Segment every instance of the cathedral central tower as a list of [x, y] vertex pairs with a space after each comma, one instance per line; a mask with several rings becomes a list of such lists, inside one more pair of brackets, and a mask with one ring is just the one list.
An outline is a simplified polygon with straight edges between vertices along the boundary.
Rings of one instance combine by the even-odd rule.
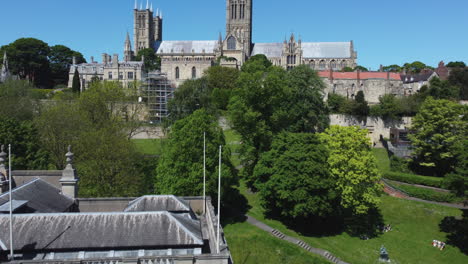
[[[242, 50], [245, 57], [249, 57], [251, 53], [252, 43], [252, 18], [253, 0], [226, 0], [226, 32], [227, 50]], [[236, 45], [240, 43], [240, 47]]]

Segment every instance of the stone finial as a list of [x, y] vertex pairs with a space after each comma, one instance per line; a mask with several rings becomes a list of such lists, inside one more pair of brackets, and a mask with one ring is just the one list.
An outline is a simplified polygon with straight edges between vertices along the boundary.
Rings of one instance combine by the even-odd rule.
[[7, 155], [7, 153], [5, 153], [4, 149], [4, 145], [1, 145], [0, 160], [0, 166], [3, 166], [4, 167]]
[[74, 155], [71, 151], [71, 145], [69, 145], [68, 148], [68, 152], [66, 154], [66, 160], [67, 166], [66, 164], [66, 169], [73, 169], [73, 161]]
[[[4, 150], [4, 145], [1, 145], [0, 160], [0, 184], [4, 184], [7, 180], [6, 176], [7, 172], [6, 173], [5, 163], [7, 155]], [[2, 190], [0, 190], [0, 193], [2, 193]]]

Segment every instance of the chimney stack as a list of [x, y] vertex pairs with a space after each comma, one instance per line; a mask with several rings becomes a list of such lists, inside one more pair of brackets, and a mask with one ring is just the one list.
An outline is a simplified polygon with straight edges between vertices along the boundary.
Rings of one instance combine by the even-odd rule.
[[119, 63], [118, 54], [113, 54], [112, 63], [113, 67], [118, 67], [118, 61]]
[[74, 56], [73, 55], [72, 60], [73, 65], [76, 65], [77, 63], [76, 57]]
[[108, 54], [104, 53], [102, 55], [102, 62], [103, 64], [107, 64], [107, 55]]
[[73, 167], [73, 159], [74, 155], [71, 151], [71, 146], [68, 147], [68, 151], [66, 154], [66, 160], [67, 164], [65, 168], [62, 172], [62, 177], [60, 181], [62, 188], [62, 194], [67, 196], [73, 199], [77, 199], [78, 187], [78, 179], [76, 171]]
[[90, 59], [92, 64], [93, 62], [94, 64], [94, 57], [92, 55]]

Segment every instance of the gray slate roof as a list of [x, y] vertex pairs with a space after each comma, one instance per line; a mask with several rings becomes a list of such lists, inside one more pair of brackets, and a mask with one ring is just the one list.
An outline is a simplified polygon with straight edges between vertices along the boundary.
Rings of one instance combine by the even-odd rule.
[[56, 187], [61, 188], [60, 180], [62, 176], [62, 170], [16, 170], [12, 172], [15, 186], [18, 187], [39, 178]]
[[[19, 187], [13, 189], [12, 194], [13, 200], [19, 200], [28, 201], [27, 206], [33, 210], [38, 213], [47, 213], [64, 212], [68, 210], [73, 204], [74, 200], [66, 196], [61, 194], [61, 190], [55, 187], [41, 179], [38, 178], [30, 182]], [[2, 205], [9, 202], [9, 192], [0, 195], [0, 205]]]
[[[13, 212], [21, 208], [26, 205], [28, 201], [20, 200], [12, 200], [12, 210]], [[8, 202], [0, 206], [0, 213], [9, 213], [10, 209], [10, 203]]]
[[[127, 213], [117, 212], [119, 213], [78, 213], [56, 214], [38, 214], [14, 215], [13, 233], [15, 234], [14, 250], [33, 251], [45, 250], [50, 251], [67, 250], [72, 251], [100, 249], [116, 249], [190, 247], [199, 247], [203, 245], [200, 222], [195, 220], [165, 212], [149, 212]], [[9, 220], [8, 215], [2, 215], [0, 219], [0, 230], [8, 230]], [[0, 232], [0, 243], [9, 248], [9, 232]]]
[[207, 53], [214, 53], [219, 41], [212, 40], [214, 41], [163, 41], [155, 43], [155, 49], [157, 54], [170, 53], [182, 53], [189, 54], [193, 52], [196, 53], [203, 53], [203, 49]]
[[427, 81], [429, 80], [434, 73], [435, 72], [431, 71], [429, 72], [417, 74], [406, 74], [408, 75], [401, 74], [401, 80], [402, 78], [403, 83], [414, 83], [422, 81], [422, 82]]
[[191, 208], [187, 202], [173, 195], [160, 195], [156, 196], [144, 196], [137, 199], [129, 203], [128, 207], [123, 211], [128, 212], [135, 212], [158, 211], [181, 212], [190, 212]]
[[[302, 49], [304, 58], [349, 58], [351, 57], [351, 42], [302, 42]], [[283, 43], [255, 43], [252, 52], [252, 56], [259, 54], [263, 54], [270, 58], [275, 58], [282, 57]]]

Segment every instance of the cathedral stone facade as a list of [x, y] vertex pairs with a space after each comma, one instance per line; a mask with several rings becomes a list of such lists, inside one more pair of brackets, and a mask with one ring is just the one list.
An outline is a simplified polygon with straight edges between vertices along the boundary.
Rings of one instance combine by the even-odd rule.
[[340, 70], [346, 67], [356, 67], [357, 53], [354, 49], [353, 42], [336, 42], [322, 43], [304, 42], [293, 35], [282, 43], [252, 43], [252, 36], [253, 0], [226, 0], [226, 32], [225, 37], [219, 36], [218, 40], [206, 41], [169, 41], [163, 40], [163, 19], [162, 12], [157, 11], [154, 13], [152, 5], [147, 4], [145, 10], [135, 2], [134, 15], [134, 43], [135, 51], [146, 48], [153, 48], [157, 55], [161, 57], [161, 72], [167, 74], [168, 79], [177, 86], [186, 80], [201, 77], [206, 69], [218, 62], [223, 66], [239, 68], [249, 57], [259, 54], [264, 54], [275, 65], [289, 69], [305, 63], [315, 70]]

